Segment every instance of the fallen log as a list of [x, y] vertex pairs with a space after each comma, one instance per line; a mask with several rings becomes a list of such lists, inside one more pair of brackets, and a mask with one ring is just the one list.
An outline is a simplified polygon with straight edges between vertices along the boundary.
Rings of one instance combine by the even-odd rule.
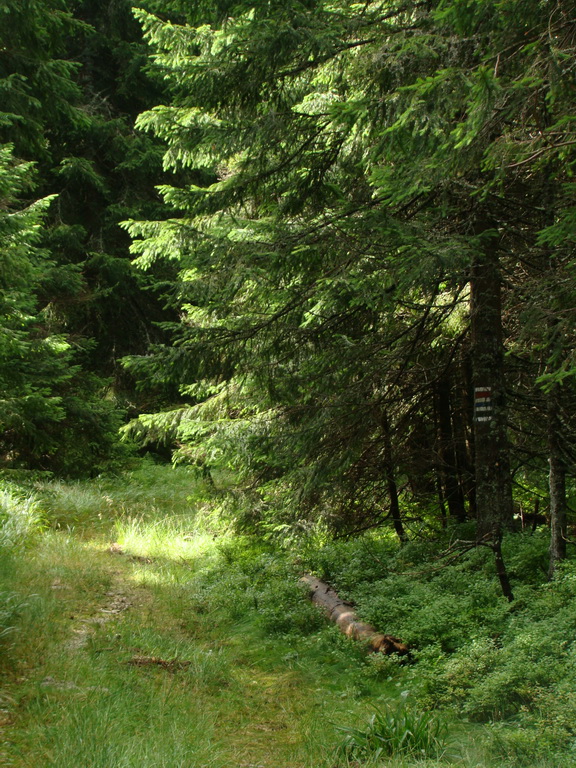
[[159, 666], [171, 672], [173, 672], [184, 669], [191, 665], [192, 661], [185, 661], [177, 659], [163, 659], [159, 657], [138, 656], [134, 656], [125, 663], [127, 664], [137, 666]]
[[387, 654], [395, 653], [402, 656], [409, 655], [409, 647], [398, 638], [390, 635], [380, 633], [369, 624], [358, 620], [357, 616], [350, 604], [340, 598], [336, 592], [325, 582], [315, 577], [309, 575], [305, 575], [299, 580], [310, 588], [310, 596], [313, 602], [321, 607], [333, 622], [349, 637], [367, 643], [372, 651]]

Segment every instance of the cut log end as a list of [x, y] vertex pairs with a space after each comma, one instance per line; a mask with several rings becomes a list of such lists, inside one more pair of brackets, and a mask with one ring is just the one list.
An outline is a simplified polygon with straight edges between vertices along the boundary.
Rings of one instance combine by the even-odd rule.
[[387, 655], [396, 654], [400, 656], [410, 656], [410, 650], [408, 645], [398, 638], [391, 635], [375, 635], [370, 641], [370, 645], [373, 651], [378, 653], [382, 653]]

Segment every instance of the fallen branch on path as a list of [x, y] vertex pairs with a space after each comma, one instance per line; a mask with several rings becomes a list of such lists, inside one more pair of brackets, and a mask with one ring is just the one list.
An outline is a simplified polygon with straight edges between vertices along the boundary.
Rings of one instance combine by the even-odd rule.
[[402, 656], [409, 655], [409, 647], [398, 638], [391, 635], [378, 633], [376, 629], [369, 624], [359, 621], [357, 616], [350, 604], [340, 598], [336, 592], [325, 582], [313, 576], [306, 575], [301, 578], [300, 582], [308, 585], [312, 601], [323, 609], [332, 621], [334, 621], [344, 634], [354, 639], [366, 642], [373, 651], [389, 655], [395, 653]]
[[186, 661], [175, 659], [164, 659], [157, 657], [139, 656], [135, 656], [126, 662], [127, 664], [137, 666], [158, 666], [172, 672], [187, 668], [191, 663], [190, 661]]

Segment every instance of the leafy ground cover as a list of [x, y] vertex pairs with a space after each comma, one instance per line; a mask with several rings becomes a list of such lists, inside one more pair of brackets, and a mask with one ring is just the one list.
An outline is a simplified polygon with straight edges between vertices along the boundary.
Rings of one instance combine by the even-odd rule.
[[[126, 476], [83, 483], [39, 482], [27, 495], [13, 486], [2, 498], [0, 569], [1, 764], [14, 768], [54, 766], [61, 768], [225, 768], [306, 768], [442, 766], [571, 766], [574, 713], [570, 695], [576, 677], [571, 643], [576, 625], [574, 566], [569, 562], [553, 585], [545, 584], [540, 568], [546, 545], [537, 537], [517, 537], [506, 544], [518, 595], [513, 607], [502, 601], [482, 550], [469, 553], [447, 566], [433, 561], [425, 543], [399, 548], [382, 536], [336, 543], [317, 537], [290, 549], [235, 533], [218, 514], [221, 498], [184, 468], [173, 470], [147, 463]], [[305, 569], [315, 570], [356, 601], [363, 616], [385, 631], [392, 631], [413, 644], [413, 662], [371, 655], [339, 634], [306, 599], [296, 577]]]

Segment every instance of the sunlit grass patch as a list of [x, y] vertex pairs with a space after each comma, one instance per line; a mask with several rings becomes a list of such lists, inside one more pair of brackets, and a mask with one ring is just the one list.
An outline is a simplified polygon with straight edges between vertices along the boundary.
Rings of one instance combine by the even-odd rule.
[[116, 521], [114, 528], [115, 542], [125, 551], [131, 555], [153, 558], [163, 558], [176, 562], [191, 562], [214, 551], [214, 538], [211, 534], [202, 532], [202, 521], [198, 521], [197, 516], [193, 514], [178, 514], [180, 515], [162, 516], [154, 520], [141, 517], [124, 517]]
[[0, 551], [25, 545], [30, 536], [41, 529], [43, 524], [42, 513], [37, 498], [32, 494], [20, 492], [15, 488], [7, 485], [0, 485]]
[[142, 461], [132, 471], [116, 476], [103, 476], [93, 481], [64, 482], [56, 480], [36, 483], [36, 489], [51, 525], [60, 529], [81, 529], [85, 532], [107, 530], [120, 518], [127, 517], [153, 521], [161, 517], [173, 515], [187, 516], [191, 519], [199, 514], [205, 529], [218, 527], [218, 518], [208, 500], [211, 492], [204, 481], [184, 466], [176, 467], [157, 465], [150, 461]]

